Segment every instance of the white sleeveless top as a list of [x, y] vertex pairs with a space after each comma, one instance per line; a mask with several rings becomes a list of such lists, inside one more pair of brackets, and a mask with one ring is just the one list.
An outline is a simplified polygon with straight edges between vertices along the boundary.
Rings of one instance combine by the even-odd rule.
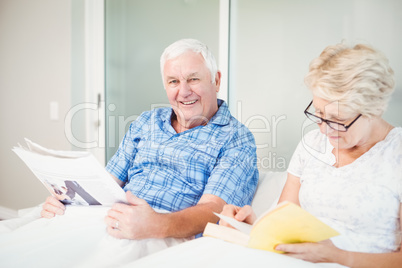
[[340, 232], [341, 236], [333, 240], [335, 245], [346, 250], [371, 253], [385, 253], [399, 250], [401, 242], [400, 211], [402, 200], [402, 128], [398, 127], [391, 130], [385, 139], [377, 143], [367, 152], [350, 164], [339, 168], [333, 166], [337, 161], [332, 153], [333, 147], [329, 142], [328, 138], [317, 129], [307, 133], [298, 146], [289, 165], [288, 172], [300, 178], [301, 185], [299, 196], [301, 206], [308, 211]]

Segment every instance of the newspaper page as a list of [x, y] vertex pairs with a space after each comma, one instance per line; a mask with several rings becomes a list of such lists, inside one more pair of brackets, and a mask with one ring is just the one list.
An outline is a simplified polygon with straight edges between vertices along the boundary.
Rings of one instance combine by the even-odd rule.
[[99, 205], [110, 206], [116, 202], [127, 203], [124, 191], [90, 152], [62, 151], [58, 151], [47, 149], [26, 139], [27, 147], [19, 146], [12, 149], [25, 163], [34, 174], [41, 181], [51, 194], [65, 204], [78, 205]]

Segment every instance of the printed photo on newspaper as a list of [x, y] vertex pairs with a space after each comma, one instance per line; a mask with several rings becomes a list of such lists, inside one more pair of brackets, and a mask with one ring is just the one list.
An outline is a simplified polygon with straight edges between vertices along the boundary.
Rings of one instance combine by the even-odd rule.
[[25, 138], [26, 147], [20, 145], [12, 149], [23, 161], [48, 190], [54, 196], [66, 205], [100, 205], [109, 206], [117, 202], [126, 203], [125, 192], [90, 152], [70, 151], [57, 151], [48, 149], [34, 143]]

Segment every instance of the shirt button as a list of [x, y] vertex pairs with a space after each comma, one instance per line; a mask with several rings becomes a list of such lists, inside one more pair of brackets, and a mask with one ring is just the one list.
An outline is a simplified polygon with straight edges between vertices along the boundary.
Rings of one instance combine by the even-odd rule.
[[150, 185], [149, 184], [145, 185], [144, 189], [145, 188], [146, 189], [150, 189]]
[[159, 155], [163, 155], [164, 154], [163, 151], [159, 151]]

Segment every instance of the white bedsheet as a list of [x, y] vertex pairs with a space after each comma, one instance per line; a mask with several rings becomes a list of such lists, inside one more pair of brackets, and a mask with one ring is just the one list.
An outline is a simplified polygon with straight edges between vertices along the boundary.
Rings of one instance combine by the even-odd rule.
[[[104, 220], [108, 207], [68, 207], [65, 214], [50, 220], [46, 219], [39, 219], [40, 207], [36, 207], [21, 217], [16, 219], [0, 222], [0, 267], [142, 267], [227, 267], [231, 266], [236, 267], [295, 267], [299, 268], [308, 267], [344, 267], [336, 264], [314, 264], [295, 259], [284, 255], [247, 248], [236, 245], [216, 239], [205, 237], [189, 241], [191, 239], [149, 239], [137, 241], [115, 239], [107, 234]], [[269, 172], [260, 174], [260, 182], [252, 205], [258, 215], [276, 203], [286, 179], [286, 172]]]
[[203, 268], [217, 267], [221, 268], [226, 267], [254, 267], [303, 268], [334, 267], [346, 267], [341, 265], [325, 263], [316, 264], [300, 260], [281, 254], [248, 248], [220, 240], [208, 237], [202, 237], [162, 251], [155, 253], [124, 266], [122, 267], [173, 267], [178, 268], [182, 267]]
[[118, 267], [131, 262], [139, 258], [188, 240], [171, 238], [165, 239], [151, 239], [137, 240], [116, 239], [107, 234], [104, 218], [109, 207], [95, 207], [67, 207], [65, 215], [49, 219], [38, 218], [38, 209], [35, 209], [34, 213], [11, 221], [0, 222], [0, 267]]

